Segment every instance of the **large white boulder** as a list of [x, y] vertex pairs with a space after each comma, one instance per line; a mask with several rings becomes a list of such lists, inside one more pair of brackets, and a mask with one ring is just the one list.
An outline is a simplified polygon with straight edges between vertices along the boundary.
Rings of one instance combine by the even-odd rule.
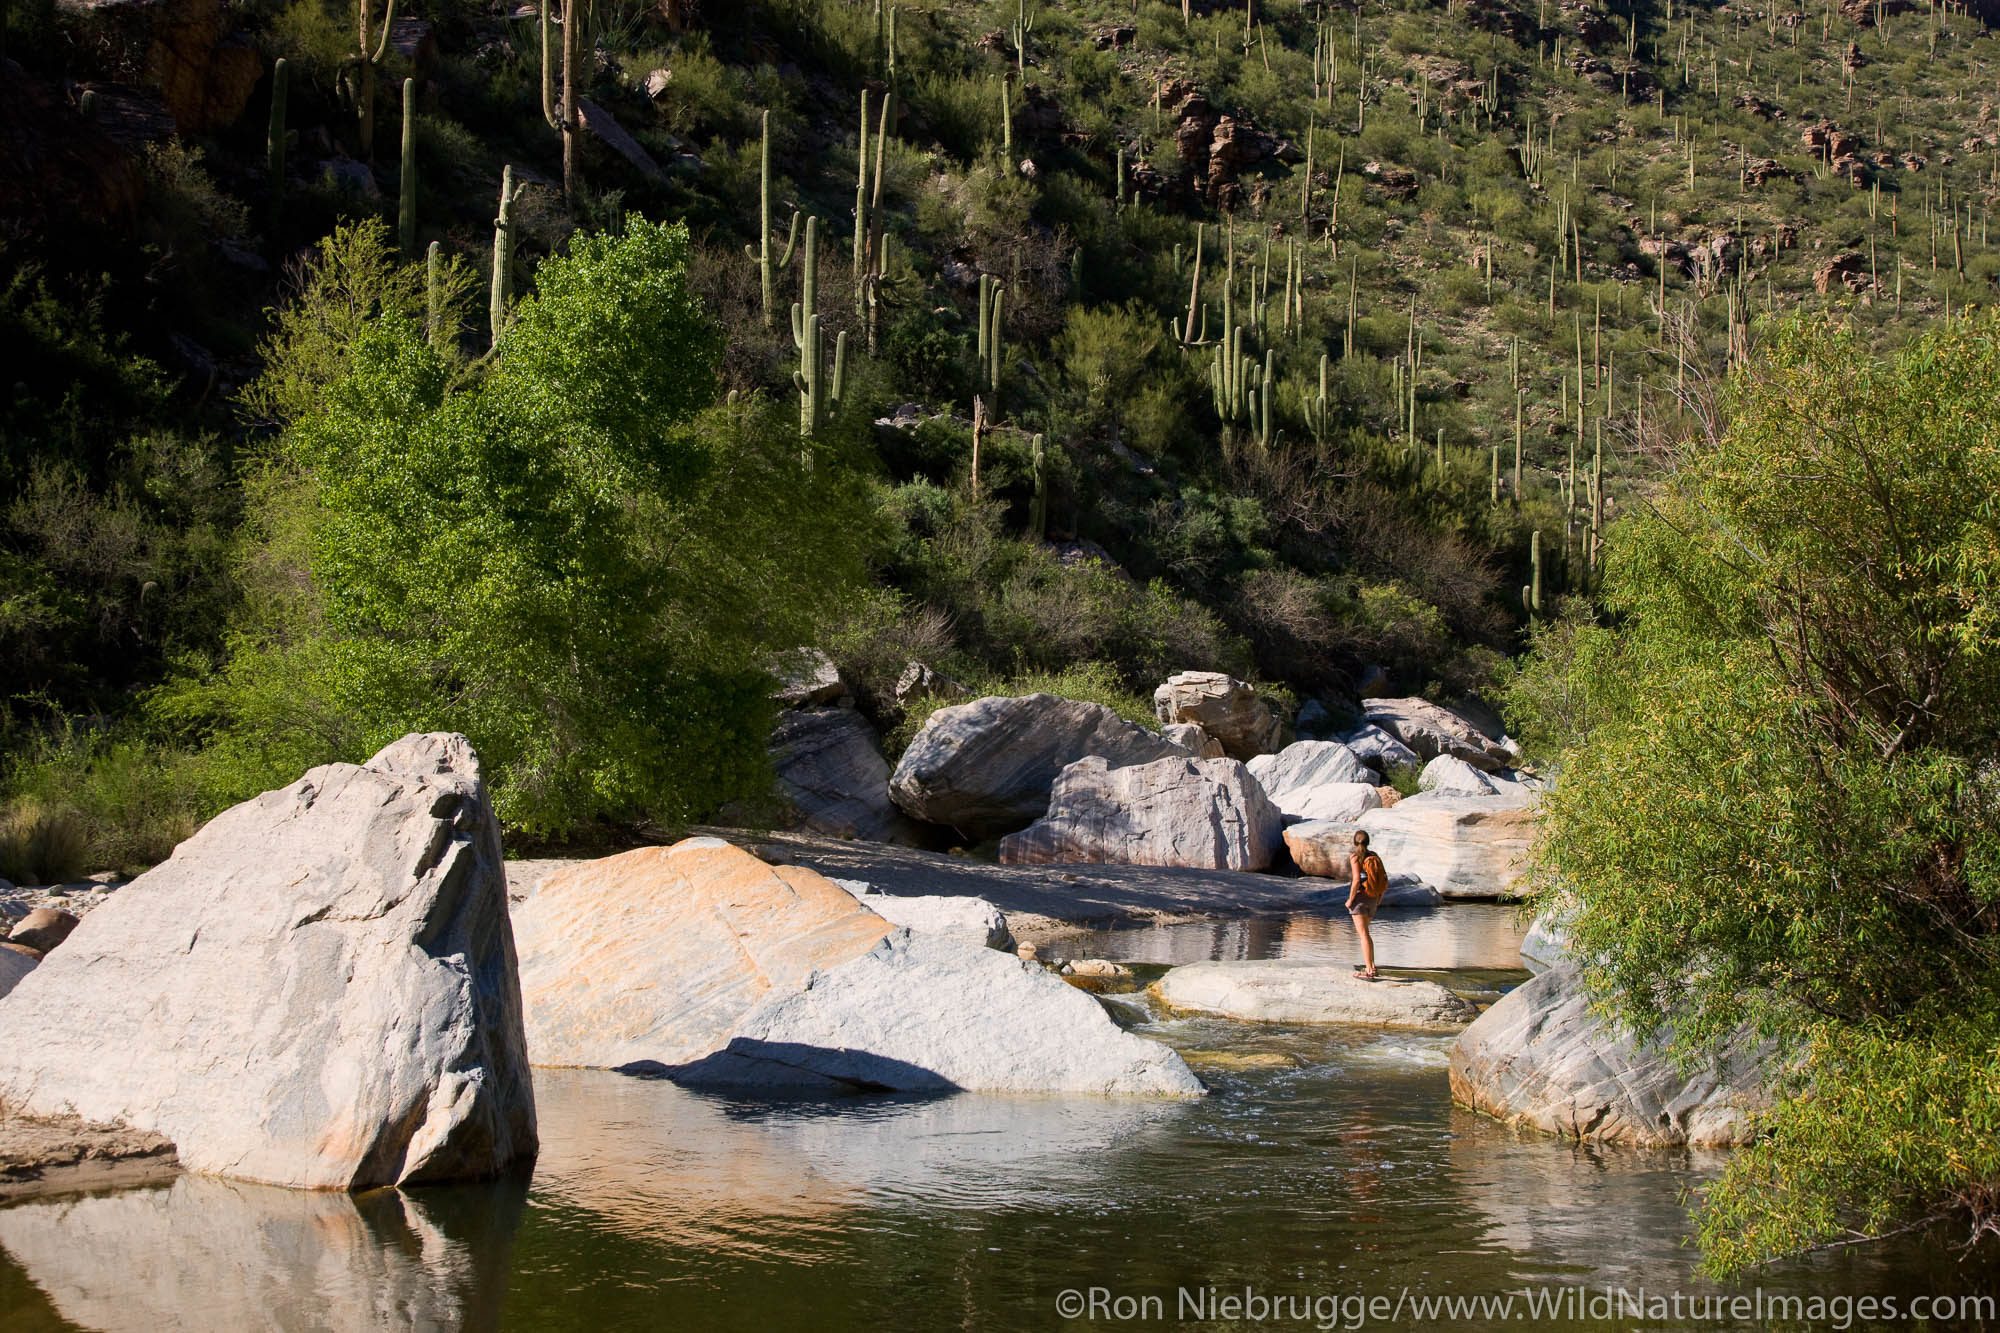
[[529, 1055], [536, 1065], [617, 1068], [639, 1063], [673, 1065], [700, 1058], [725, 1045], [736, 1023], [770, 992], [795, 990], [816, 969], [831, 967], [863, 954], [894, 929], [843, 889], [808, 868], [770, 865], [716, 838], [690, 838], [669, 847], [644, 848], [571, 866], [549, 876], [515, 914]]
[[1479, 770], [1454, 756], [1441, 754], [1429, 761], [1420, 772], [1418, 784], [1420, 790], [1447, 796], [1491, 796], [1499, 794], [1498, 788]]
[[1561, 965], [1569, 959], [1569, 938], [1561, 922], [1561, 909], [1552, 908], [1541, 913], [1534, 918], [1524, 936], [1520, 949], [1521, 957], [1531, 970], [1539, 972]]
[[1732, 1147], [1750, 1140], [1755, 1114], [1771, 1105], [1763, 1080], [1772, 1049], [1744, 1030], [1729, 1038], [1707, 1066], [1690, 1075], [1681, 1073], [1664, 1051], [1634, 1040], [1592, 1015], [1575, 965], [1568, 962], [1543, 972], [1502, 997], [1460, 1036], [1450, 1056], [1450, 1085], [1455, 1101], [1505, 1121], [1572, 1138], [1647, 1147]]
[[1114, 769], [1102, 758], [1085, 758], [1065, 768], [1054, 784], [1048, 814], [1028, 828], [1002, 839], [999, 852], [1002, 863], [1103, 863], [1243, 870], [1267, 870], [1281, 841], [1283, 818], [1242, 763], [1229, 758], [1200, 760], [1182, 757]]
[[1515, 752], [1495, 741], [1459, 714], [1418, 697], [1394, 699], [1368, 699], [1362, 704], [1368, 722], [1393, 735], [1426, 762], [1442, 753], [1459, 759], [1482, 771], [1495, 772], [1513, 767], [1517, 760]]
[[1169, 1007], [1248, 1021], [1312, 1024], [1331, 1023], [1449, 1032], [1464, 1028], [1478, 1013], [1472, 1004], [1434, 981], [1381, 978], [1371, 982], [1344, 965], [1289, 959], [1201, 962], [1172, 968], [1155, 984], [1155, 992]]
[[1280, 749], [1285, 731], [1284, 720], [1261, 699], [1253, 686], [1218, 671], [1184, 671], [1171, 677], [1154, 691], [1155, 714], [1162, 725], [1192, 723], [1220, 742], [1228, 756], [1243, 760]]
[[1439, 890], [1447, 899], [1491, 899], [1510, 896], [1516, 891], [1535, 832], [1537, 816], [1533, 806], [1517, 798], [1498, 796], [1449, 796], [1438, 793], [1425, 793], [1361, 815], [1356, 824], [1370, 834], [1371, 846], [1391, 873], [1412, 873]]
[[676, 1080], [690, 1085], [783, 1086], [833, 1085], [906, 1091], [946, 1090], [1196, 1096], [1205, 1089], [1172, 1049], [1121, 1030], [1091, 997], [1038, 966], [999, 952], [902, 929], [859, 958], [810, 977], [802, 988], [770, 997], [742, 1021], [724, 1051], [671, 1072]]
[[407, 736], [362, 765], [331, 764], [221, 814], [156, 867], [92, 911], [66, 942], [0, 1001], [0, 1099], [19, 1113], [127, 1125], [171, 1138], [187, 1169], [285, 1185], [333, 1190], [494, 1175], [534, 1157], [536, 1129], [498, 828], [470, 746], [460, 735]]
[[716, 838], [692, 838], [668, 848], [643, 849], [556, 872], [518, 911], [529, 1052], [538, 1064], [658, 1071], [685, 1083], [812, 1087], [847, 1086], [1165, 1093], [1200, 1091], [1172, 1051], [1122, 1032], [1087, 995], [1082, 1009], [1048, 990], [1068, 986], [1008, 955], [947, 931], [898, 929], [861, 902], [890, 902], [793, 865], [772, 867]]
[[1100, 756], [1116, 768], [1186, 754], [1168, 739], [1122, 718], [1104, 705], [1040, 694], [1017, 697], [992, 696], [934, 710], [900, 760], [889, 782], [894, 801], [915, 819], [952, 826], [971, 839], [995, 837], [1027, 826], [1047, 811], [1052, 784], [1064, 767], [1087, 756]]
[[881, 752], [877, 736], [867, 720], [849, 708], [783, 711], [770, 739], [769, 751], [780, 790], [798, 812], [803, 829], [833, 837], [908, 844], [920, 842], [918, 829], [891, 800], [888, 785], [890, 769]]

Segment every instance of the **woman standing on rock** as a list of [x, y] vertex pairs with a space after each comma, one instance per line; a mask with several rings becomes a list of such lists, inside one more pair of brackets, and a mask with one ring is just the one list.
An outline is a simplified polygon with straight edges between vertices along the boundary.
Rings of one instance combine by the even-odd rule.
[[1371, 930], [1372, 919], [1387, 889], [1388, 877], [1381, 858], [1369, 849], [1369, 834], [1358, 829], [1353, 836], [1353, 846], [1350, 855], [1351, 883], [1346, 904], [1359, 938], [1364, 962], [1354, 969], [1362, 978], [1373, 981], [1378, 976]]

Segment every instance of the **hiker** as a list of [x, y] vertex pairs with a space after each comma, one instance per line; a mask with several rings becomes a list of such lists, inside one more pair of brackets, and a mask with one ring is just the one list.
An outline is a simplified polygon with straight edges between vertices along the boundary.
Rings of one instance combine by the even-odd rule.
[[1356, 830], [1350, 855], [1351, 883], [1346, 905], [1359, 938], [1364, 962], [1354, 968], [1358, 976], [1371, 981], [1378, 977], [1371, 931], [1372, 919], [1388, 888], [1388, 877], [1382, 859], [1369, 849], [1369, 834], [1365, 831]]

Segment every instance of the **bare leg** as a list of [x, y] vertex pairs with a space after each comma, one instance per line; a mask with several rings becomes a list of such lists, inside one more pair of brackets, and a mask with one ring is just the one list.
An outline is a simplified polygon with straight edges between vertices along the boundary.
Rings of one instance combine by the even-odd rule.
[[1351, 917], [1358, 936], [1362, 952], [1364, 967], [1363, 975], [1373, 978], [1376, 974], [1375, 954], [1371, 931], [1371, 914], [1356, 911]]

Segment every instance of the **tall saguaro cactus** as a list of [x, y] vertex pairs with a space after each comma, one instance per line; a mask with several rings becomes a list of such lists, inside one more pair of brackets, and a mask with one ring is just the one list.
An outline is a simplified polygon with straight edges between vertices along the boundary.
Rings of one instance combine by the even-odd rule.
[[1536, 529], [1531, 536], [1531, 583], [1521, 589], [1523, 609], [1531, 618], [1540, 617], [1543, 607], [1543, 579], [1540, 530]]
[[495, 225], [489, 305], [490, 349], [496, 348], [505, 331], [512, 292], [512, 269], [515, 240], [515, 224], [514, 211], [517, 194], [511, 164], [503, 167], [503, 176]]
[[[745, 246], [745, 254], [759, 266], [763, 323], [768, 329], [774, 322], [774, 292], [771, 241], [770, 139], [769, 114], [767, 109], [762, 114], [762, 134], [760, 154], [760, 221], [759, 242], [756, 247]], [[779, 270], [788, 267], [797, 244], [801, 214], [794, 209], [784, 250], [776, 265]]]
[[555, 98], [551, 60], [549, 11], [557, 0], [538, 0], [541, 59], [541, 91], [544, 117], [550, 127], [561, 133], [563, 154], [563, 185], [566, 199], [575, 200], [575, 143], [578, 119], [574, 77], [577, 58], [576, 50], [578, 21], [576, 0], [562, 0], [561, 37], [561, 101]]
[[272, 248], [277, 248], [276, 235], [282, 216], [285, 179], [286, 119], [289, 83], [289, 67], [285, 58], [278, 58], [273, 64], [271, 98], [267, 131], [267, 175], [269, 190], [269, 226]]
[[837, 334], [830, 385], [827, 380], [821, 320], [817, 312], [817, 283], [818, 219], [807, 217], [802, 264], [801, 298], [791, 309], [792, 336], [799, 353], [799, 368], [792, 377], [801, 399], [800, 434], [806, 439], [818, 434], [830, 412], [837, 412], [843, 395], [847, 340], [845, 330]]
[[358, 86], [356, 92], [358, 135], [363, 161], [373, 162], [374, 106], [376, 70], [386, 53], [394, 20], [395, 0], [385, 0], [379, 31], [374, 33], [374, 47], [370, 49], [373, 0], [357, 0], [358, 54]]
[[413, 77], [403, 80], [402, 99], [402, 128], [400, 161], [398, 227], [400, 249], [405, 259], [414, 259], [416, 252], [416, 212], [417, 174], [415, 158], [415, 119], [416, 85]]

